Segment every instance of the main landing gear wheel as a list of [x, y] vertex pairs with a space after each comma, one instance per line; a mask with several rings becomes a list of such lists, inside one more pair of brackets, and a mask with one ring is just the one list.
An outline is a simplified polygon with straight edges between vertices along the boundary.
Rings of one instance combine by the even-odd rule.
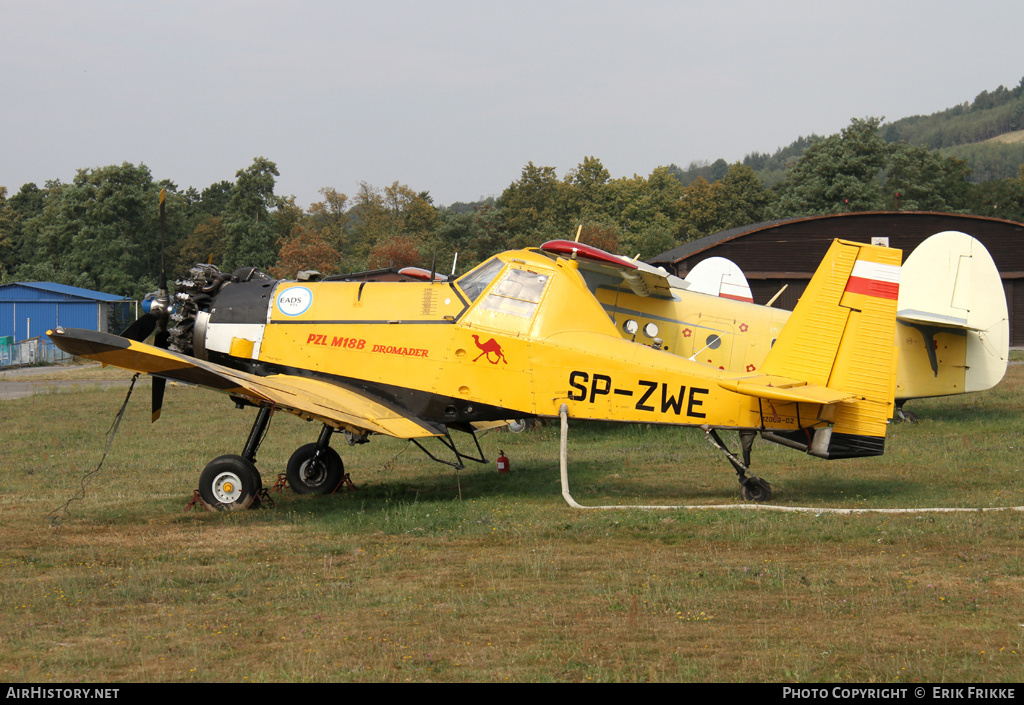
[[309, 443], [298, 448], [290, 458], [287, 467], [286, 475], [290, 488], [298, 494], [331, 494], [342, 481], [344, 473], [343, 463], [338, 453], [331, 447], [322, 448], [318, 453], [318, 443]]
[[249, 508], [257, 498], [262, 487], [262, 480], [254, 464], [242, 456], [226, 455], [214, 459], [205, 467], [200, 476], [199, 494], [203, 501], [212, 508], [223, 511]]
[[756, 476], [746, 476], [746, 483], [741, 485], [741, 495], [744, 500], [762, 503], [770, 500], [772, 495], [771, 488], [768, 482]]

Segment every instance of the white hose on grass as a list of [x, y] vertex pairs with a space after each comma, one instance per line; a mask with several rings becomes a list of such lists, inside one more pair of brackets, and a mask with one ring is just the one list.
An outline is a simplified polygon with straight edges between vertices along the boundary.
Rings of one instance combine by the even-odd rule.
[[715, 505], [620, 505], [586, 506], [578, 504], [570, 494], [567, 473], [567, 458], [568, 410], [566, 404], [562, 404], [559, 411], [561, 422], [560, 455], [560, 467], [562, 496], [570, 507], [577, 509], [617, 510], [628, 509], [645, 509], [668, 510], [695, 509], [715, 510], [738, 509], [767, 510], [821, 514], [827, 513], [836, 514], [885, 513], [892, 514], [971, 512], [1002, 511], [1024, 511], [1024, 506], [999, 507], [957, 508], [835, 508], [793, 507], [754, 503]]

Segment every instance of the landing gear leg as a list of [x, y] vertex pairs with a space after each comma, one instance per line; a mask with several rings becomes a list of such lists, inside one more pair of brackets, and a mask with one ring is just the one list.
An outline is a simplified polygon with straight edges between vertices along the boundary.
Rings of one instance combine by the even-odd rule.
[[225, 455], [214, 459], [205, 467], [200, 476], [199, 494], [206, 506], [214, 510], [230, 510], [254, 508], [259, 505], [261, 492], [263, 488], [261, 476], [255, 465], [256, 453], [261, 443], [273, 413], [273, 407], [261, 407], [249, 435], [242, 455]]
[[274, 411], [273, 407], [260, 407], [257, 417], [250, 431], [242, 456], [254, 463], [256, 462], [256, 454], [260, 446], [265, 435]]
[[749, 468], [751, 447], [756, 434], [751, 431], [745, 431], [740, 433], [743, 461], [739, 460], [725, 445], [714, 428], [705, 427], [706, 436], [711, 444], [723, 452], [736, 471], [741, 488], [741, 495], [744, 500], [759, 502], [768, 502], [771, 497], [771, 486], [764, 480], [755, 476], [750, 476], [746, 474]]

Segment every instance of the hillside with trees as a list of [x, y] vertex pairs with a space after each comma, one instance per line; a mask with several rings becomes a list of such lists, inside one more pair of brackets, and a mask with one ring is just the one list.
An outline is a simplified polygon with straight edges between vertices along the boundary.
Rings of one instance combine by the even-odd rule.
[[[983, 91], [973, 100], [930, 115], [908, 117], [880, 125], [879, 136], [888, 144], [904, 143], [964, 160], [971, 169], [970, 181], [977, 183], [1014, 177], [1024, 162], [1024, 77], [1016, 88], [1010, 89], [1000, 86], [994, 91]], [[813, 143], [824, 138], [818, 135], [797, 138], [794, 142], [771, 155], [755, 152], [745, 156], [741, 163], [752, 168], [768, 188], [784, 180], [788, 167], [795, 163]], [[712, 163], [693, 162], [685, 170], [673, 165], [669, 166], [685, 185], [700, 177], [712, 182], [722, 177], [729, 164], [720, 159]]]
[[647, 258], [691, 240], [726, 229], [767, 220], [837, 212], [900, 209], [957, 212], [1024, 221], [1024, 141], [1013, 141], [1024, 112], [1024, 79], [1016, 89], [981, 93], [974, 101], [934, 115], [883, 123], [882, 118], [856, 118], [837, 135], [803, 137], [772, 155], [753, 153], [734, 165], [721, 160], [683, 170], [673, 165], [656, 167], [648, 176], [613, 177], [595, 155], [560, 176], [553, 167], [528, 163], [497, 199], [439, 207], [427, 191], [396, 182], [382, 188], [363, 182], [351, 197], [327, 185], [319, 191], [322, 198], [305, 209], [275, 192], [278, 165], [262, 155], [236, 172], [234, 181], [221, 181], [197, 191], [153, 175], [145, 164], [125, 164], [79, 170], [70, 182], [29, 183], [14, 192], [0, 185], [0, 281], [53, 281], [137, 298], [155, 288], [159, 262], [158, 192], [167, 192], [166, 261], [171, 279], [183, 277], [194, 262], [210, 262], [225, 270], [254, 265], [278, 277], [293, 277], [298, 270], [314, 269], [326, 274], [382, 267], [438, 263], [438, 271], [449, 271], [457, 252], [460, 274], [496, 252], [571, 236], [581, 227], [581, 240], [609, 250]]

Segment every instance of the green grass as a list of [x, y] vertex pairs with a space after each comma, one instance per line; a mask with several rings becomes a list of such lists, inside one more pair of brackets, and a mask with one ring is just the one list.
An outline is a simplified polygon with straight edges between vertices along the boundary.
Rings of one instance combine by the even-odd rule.
[[[184, 510], [203, 465], [215, 455], [239, 452], [254, 416], [214, 393], [172, 386], [161, 421], [150, 425], [146, 388], [134, 397], [109, 455], [57, 531], [47, 517], [72, 497], [97, 464], [124, 391], [90, 389], [0, 403], [4, 453], [0, 461], [0, 680], [8, 682], [242, 681], [523, 681], [1018, 682], [1024, 664], [1023, 513], [1013, 511], [913, 515], [793, 513], [727, 510], [571, 510], [560, 497], [557, 424], [523, 434], [492, 432], [481, 440], [490, 462], [457, 473], [429, 461], [406, 442], [377, 438], [363, 446], [336, 445], [359, 489], [328, 498], [275, 494], [275, 508], [222, 514]], [[758, 440], [753, 470], [773, 484], [776, 505], [820, 507], [993, 507], [1022, 505], [1024, 369], [1014, 364], [1001, 385], [987, 393], [907, 404], [923, 421], [891, 426], [884, 457], [824, 462]], [[582, 504], [730, 505], [739, 501], [734, 473], [698, 430], [572, 423], [569, 474], [573, 496]], [[316, 426], [278, 414], [257, 457], [268, 486], [296, 447], [316, 438]], [[492, 466], [499, 447], [510, 457], [513, 472], [500, 476]]]

